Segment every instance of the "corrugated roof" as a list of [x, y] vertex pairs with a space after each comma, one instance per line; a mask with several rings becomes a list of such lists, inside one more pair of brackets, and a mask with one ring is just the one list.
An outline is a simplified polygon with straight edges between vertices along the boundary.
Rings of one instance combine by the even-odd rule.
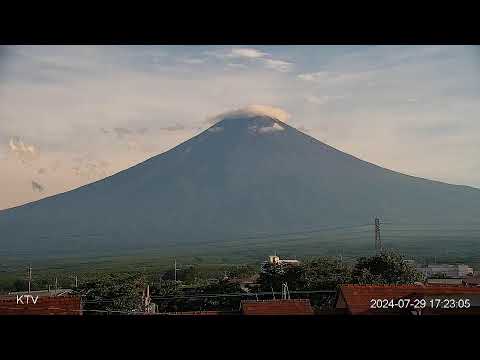
[[467, 277], [463, 279], [463, 282], [468, 285], [480, 285], [480, 276], [476, 275], [478, 276], [473, 276]]
[[451, 286], [431, 286], [397, 285], [343, 285], [340, 289], [339, 295], [337, 299], [336, 308], [339, 309], [346, 308], [350, 314], [370, 314], [403, 313], [411, 311], [411, 309], [401, 309], [397, 308], [383, 309], [371, 309], [371, 299], [387, 299], [389, 300], [408, 299], [412, 300], [435, 296], [456, 295], [471, 295], [480, 296], [480, 288], [474, 288]]
[[245, 300], [241, 301], [241, 307], [243, 315], [313, 315], [314, 312], [308, 299], [289, 299], [287, 300], [265, 300], [261, 301], [249, 300]]

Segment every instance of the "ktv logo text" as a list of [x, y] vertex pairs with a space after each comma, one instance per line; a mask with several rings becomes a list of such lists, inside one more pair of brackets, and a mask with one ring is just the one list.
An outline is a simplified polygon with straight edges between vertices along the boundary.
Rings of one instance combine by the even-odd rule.
[[34, 297], [32, 295], [28, 294], [26, 294], [19, 296], [18, 294], [17, 297], [17, 304], [29, 304], [31, 303], [36, 304], [38, 300], [38, 296]]

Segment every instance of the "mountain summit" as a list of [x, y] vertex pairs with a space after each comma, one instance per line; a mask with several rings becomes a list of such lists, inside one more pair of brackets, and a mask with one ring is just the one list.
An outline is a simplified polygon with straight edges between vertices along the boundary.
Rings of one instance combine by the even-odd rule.
[[299, 131], [279, 119], [286, 120], [287, 114], [271, 108], [257, 106], [226, 113], [213, 119], [215, 123], [202, 133], [166, 152], [107, 178], [62, 194], [0, 212], [1, 248], [5, 253], [16, 254], [25, 251], [41, 254], [53, 250], [72, 253], [87, 249], [113, 249], [162, 248], [165, 244], [194, 243], [205, 241], [221, 243], [251, 233], [277, 233], [302, 230], [307, 228], [345, 224], [361, 224], [372, 222], [374, 217], [414, 223], [465, 223], [477, 219], [480, 212], [480, 190], [405, 175], [385, 169], [342, 152]]

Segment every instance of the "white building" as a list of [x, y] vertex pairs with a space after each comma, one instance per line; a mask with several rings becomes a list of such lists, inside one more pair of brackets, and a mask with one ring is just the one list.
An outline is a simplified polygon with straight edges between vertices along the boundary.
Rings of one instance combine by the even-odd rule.
[[418, 271], [422, 273], [426, 278], [440, 276], [445, 276], [449, 278], [465, 278], [466, 276], [473, 275], [474, 271], [472, 267], [464, 264], [458, 264], [454, 265], [450, 264], [431, 264], [426, 266], [418, 268]]
[[268, 260], [270, 264], [281, 264], [296, 265], [300, 264], [300, 261], [296, 260], [294, 260], [280, 259], [278, 256], [274, 255], [273, 256], [269, 256]]

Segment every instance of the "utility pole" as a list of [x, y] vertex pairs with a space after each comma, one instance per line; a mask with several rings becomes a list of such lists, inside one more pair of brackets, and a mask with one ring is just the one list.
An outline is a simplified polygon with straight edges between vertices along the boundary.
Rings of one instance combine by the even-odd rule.
[[378, 218], [375, 218], [375, 226], [374, 224], [375, 232], [375, 250], [378, 252], [382, 251], [383, 248], [380, 235], [380, 222]]
[[176, 283], [177, 280], [177, 263], [175, 258], [174, 263], [174, 279]]
[[56, 276], [55, 281], [55, 289], [57, 292], [58, 288], [58, 279]]
[[78, 288], [78, 277], [76, 274], [75, 279], [75, 288]]
[[287, 283], [283, 283], [282, 286], [282, 300], [285, 300], [290, 299], [290, 293], [289, 295], [288, 285]]
[[29, 265], [28, 272], [28, 291], [29, 295], [31, 291], [31, 287], [32, 273], [32, 269], [31, 265]]
[[151, 300], [149, 288], [149, 285], [147, 285], [146, 291], [146, 295], [144, 289], [144, 296], [143, 300], [144, 302], [143, 304], [144, 308], [144, 313], [150, 313], [150, 308]]

